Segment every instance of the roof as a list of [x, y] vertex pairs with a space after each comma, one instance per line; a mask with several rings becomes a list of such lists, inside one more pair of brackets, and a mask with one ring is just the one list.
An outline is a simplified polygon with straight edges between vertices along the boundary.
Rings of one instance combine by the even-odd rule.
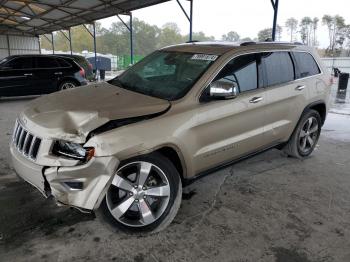
[[49, 33], [55, 31], [67, 29], [70, 27], [82, 24], [89, 24], [96, 20], [120, 14], [127, 14], [135, 10], [165, 2], [170, 0], [39, 0], [35, 1], [21, 0], [12, 1], [8, 0], [0, 0], [0, 34], [31, 35], [39, 35]]
[[282, 50], [295, 49], [306, 50], [309, 48], [304, 45], [300, 45], [299, 43], [279, 42], [242, 42], [244, 43], [236, 42], [212, 41], [208, 42], [204, 41], [205, 42], [193, 42], [182, 44], [165, 47], [163, 50], [184, 52], [199, 53], [218, 55], [221, 55], [227, 52], [234, 50], [277, 50], [284, 49]]

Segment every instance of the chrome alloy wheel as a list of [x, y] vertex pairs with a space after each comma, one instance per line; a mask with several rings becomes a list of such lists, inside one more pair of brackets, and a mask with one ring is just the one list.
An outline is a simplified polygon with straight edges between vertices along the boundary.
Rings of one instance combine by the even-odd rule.
[[152, 163], [141, 161], [129, 163], [119, 168], [114, 177], [111, 185], [106, 194], [106, 201], [108, 209], [111, 214], [116, 220], [125, 225], [133, 227], [139, 227], [151, 224], [161, 217], [168, 205], [170, 196], [170, 188], [168, 179], [162, 170]]
[[75, 87], [75, 84], [70, 82], [68, 82], [64, 83], [61, 87], [61, 90], [70, 89]]
[[311, 149], [312, 150], [316, 142], [317, 142], [318, 136], [319, 127], [317, 119], [313, 116], [310, 116], [304, 123], [300, 132], [299, 137], [299, 147], [300, 151], [304, 153], [308, 153]]

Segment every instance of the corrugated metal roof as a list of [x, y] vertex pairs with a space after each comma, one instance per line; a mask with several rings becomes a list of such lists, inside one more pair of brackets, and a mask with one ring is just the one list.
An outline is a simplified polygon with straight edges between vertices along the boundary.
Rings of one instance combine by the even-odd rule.
[[118, 14], [127, 14], [132, 11], [146, 7], [169, 1], [170, 0], [39, 0], [35, 1], [27, 0], [18, 0], [14, 1], [4, 0], [0, 0], [0, 34], [39, 35], [65, 29], [74, 26], [91, 23], [96, 20], [112, 16]]

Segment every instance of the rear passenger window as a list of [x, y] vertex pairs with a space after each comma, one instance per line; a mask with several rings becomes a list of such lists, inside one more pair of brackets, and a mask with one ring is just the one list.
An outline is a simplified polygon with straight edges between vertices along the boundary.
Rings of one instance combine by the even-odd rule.
[[37, 57], [37, 68], [55, 68], [59, 67], [59, 65], [55, 58], [49, 57]]
[[242, 92], [252, 90], [257, 88], [258, 80], [258, 68], [256, 56], [255, 54], [250, 54], [246, 55], [243, 55], [233, 59], [223, 68], [214, 80], [214, 81], [218, 80], [230, 82], [234, 84], [238, 87], [239, 91]]
[[265, 69], [267, 80], [267, 85], [269, 86], [283, 83], [288, 82], [294, 80], [294, 68], [292, 60], [288, 52], [272, 52], [268, 53], [263, 53], [261, 54], [263, 65]]
[[311, 54], [304, 52], [293, 52], [298, 68], [298, 74], [297, 78], [301, 78], [318, 74], [320, 73], [320, 70], [317, 64]]

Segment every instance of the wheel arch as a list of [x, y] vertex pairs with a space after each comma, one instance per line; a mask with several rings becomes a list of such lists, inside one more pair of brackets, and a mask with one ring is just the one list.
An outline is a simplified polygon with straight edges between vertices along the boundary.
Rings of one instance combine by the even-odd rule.
[[306, 106], [301, 115], [300, 118], [309, 110], [313, 110], [317, 111], [320, 115], [321, 116], [322, 124], [323, 125], [325, 121], [327, 112], [326, 102], [322, 100], [319, 100], [312, 103], [311, 103], [307, 106]]
[[161, 145], [155, 148], [152, 152], [156, 152], [161, 154], [167, 158], [172, 162], [179, 173], [180, 177], [183, 183], [186, 179], [187, 175], [187, 170], [185, 161], [183, 156], [180, 150], [177, 146], [171, 144], [167, 144], [165, 145]]

